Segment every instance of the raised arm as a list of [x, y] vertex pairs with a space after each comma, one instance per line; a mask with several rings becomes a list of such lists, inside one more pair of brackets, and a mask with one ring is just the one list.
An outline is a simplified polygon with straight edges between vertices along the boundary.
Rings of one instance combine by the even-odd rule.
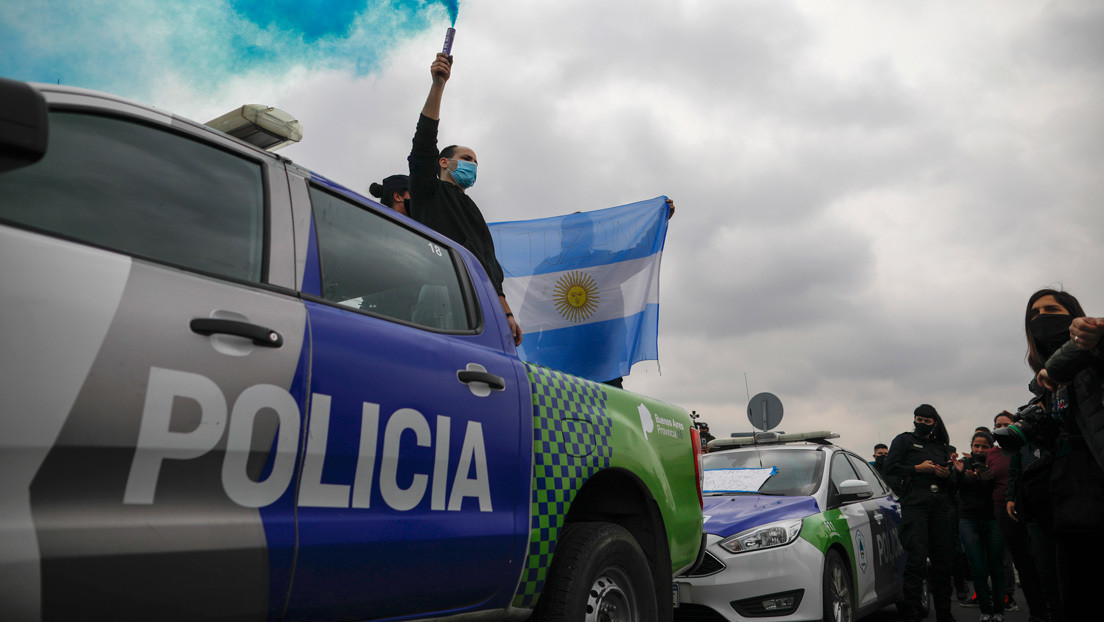
[[452, 57], [439, 52], [430, 68], [432, 79], [431, 87], [422, 111], [423, 115], [434, 120], [439, 120], [441, 103], [445, 85], [450, 76]]
[[420, 222], [427, 223], [428, 211], [433, 204], [433, 197], [437, 194], [439, 175], [437, 137], [441, 100], [445, 84], [450, 74], [451, 58], [439, 53], [431, 65], [432, 82], [430, 91], [417, 124], [408, 161], [410, 176], [411, 205], [408, 214]]

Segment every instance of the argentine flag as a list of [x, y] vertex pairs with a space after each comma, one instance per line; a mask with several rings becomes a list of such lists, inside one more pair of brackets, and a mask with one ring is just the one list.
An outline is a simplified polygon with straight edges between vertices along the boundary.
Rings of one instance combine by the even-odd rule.
[[601, 210], [536, 220], [490, 223], [497, 256], [505, 274], [504, 293], [525, 336], [518, 355], [524, 360], [602, 383], [629, 374], [631, 365], [642, 360], [659, 360], [657, 350], [660, 263], [667, 229], [669, 209], [665, 195], [649, 200]]

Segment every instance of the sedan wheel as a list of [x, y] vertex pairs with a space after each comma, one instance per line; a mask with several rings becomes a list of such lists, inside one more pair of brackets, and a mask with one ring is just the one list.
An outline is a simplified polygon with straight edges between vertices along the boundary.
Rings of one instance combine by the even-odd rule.
[[823, 619], [827, 621], [840, 622], [850, 622], [854, 621], [853, 612], [853, 596], [850, 573], [841, 556], [836, 551], [830, 550], [825, 558], [825, 562], [823, 582]]

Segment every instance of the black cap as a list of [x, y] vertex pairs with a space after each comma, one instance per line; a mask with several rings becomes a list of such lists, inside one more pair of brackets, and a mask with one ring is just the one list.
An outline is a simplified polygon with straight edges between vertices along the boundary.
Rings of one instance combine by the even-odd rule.
[[400, 193], [409, 189], [410, 185], [408, 175], [396, 174], [384, 178], [381, 184], [375, 183], [371, 184], [369, 190], [372, 195], [378, 198], [384, 198], [389, 199], [396, 192]]

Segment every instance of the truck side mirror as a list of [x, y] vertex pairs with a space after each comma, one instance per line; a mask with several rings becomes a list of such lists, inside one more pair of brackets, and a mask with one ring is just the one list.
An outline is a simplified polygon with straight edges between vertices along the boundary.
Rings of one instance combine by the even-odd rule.
[[42, 159], [46, 155], [48, 132], [48, 119], [45, 97], [27, 83], [0, 78], [0, 173], [30, 165]]

